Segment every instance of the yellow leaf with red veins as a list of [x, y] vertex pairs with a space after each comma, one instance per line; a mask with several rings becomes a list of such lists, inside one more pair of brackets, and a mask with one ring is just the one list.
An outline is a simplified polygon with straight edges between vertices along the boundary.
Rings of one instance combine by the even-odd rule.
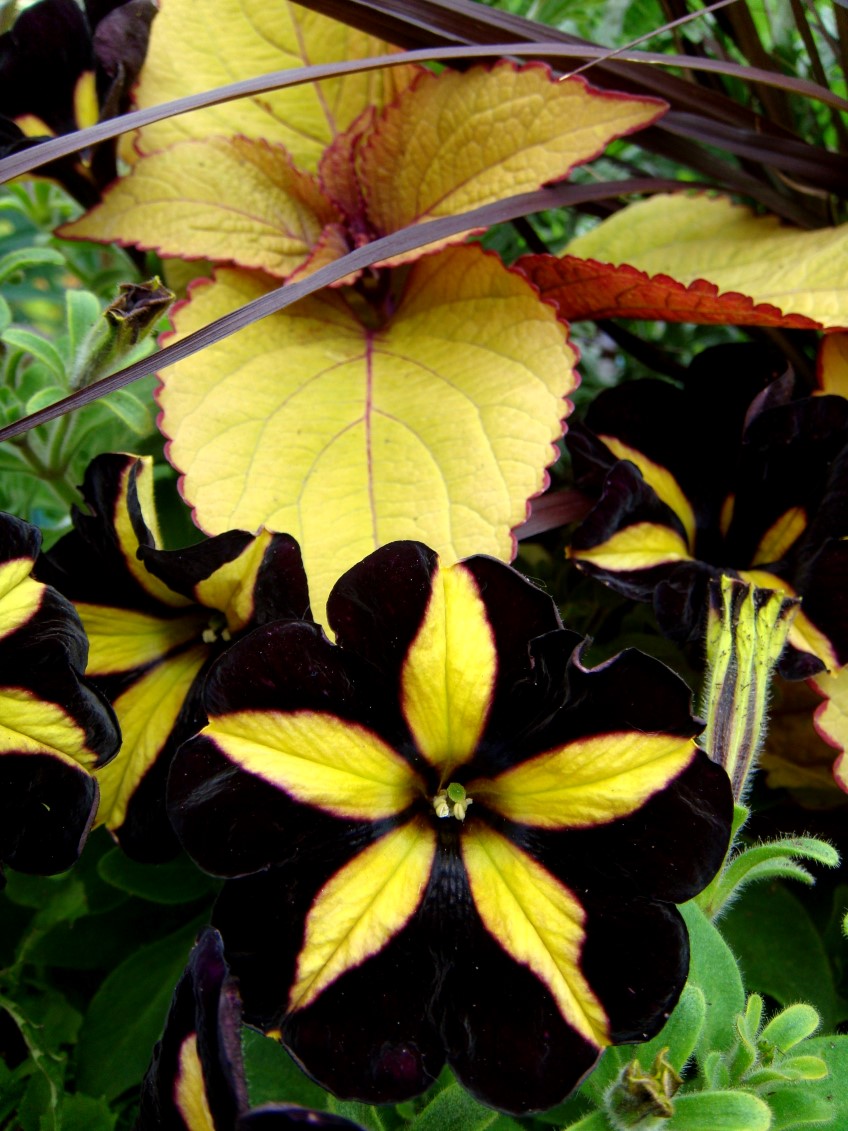
[[[569, 244], [566, 255], [616, 266], [625, 264], [651, 275], [671, 276], [670, 283], [689, 285], [701, 279], [716, 286], [720, 293], [733, 292], [749, 298], [756, 304], [772, 304], [784, 315], [802, 315], [833, 329], [848, 326], [848, 224], [808, 232], [781, 225], [776, 217], [756, 217], [751, 210], [726, 198], [664, 193], [628, 206]], [[639, 286], [638, 278], [629, 283], [628, 302], [633, 307], [633, 290]], [[663, 318], [662, 305], [653, 316]]]
[[329, 225], [337, 225], [342, 216], [326, 198], [313, 175], [298, 171], [283, 147], [258, 140], [236, 137], [179, 142], [166, 150], [140, 158], [130, 175], [115, 182], [102, 201], [83, 217], [61, 229], [62, 236], [130, 243], [171, 256], [206, 259], [259, 269], [285, 279], [307, 262]]
[[[161, 0], [160, 9], [153, 23], [147, 57], [135, 92], [136, 104], [141, 108], [275, 71], [386, 54], [395, 48], [350, 27], [285, 0]], [[419, 69], [405, 65], [274, 91], [178, 116], [145, 128], [139, 139], [140, 152], [150, 153], [183, 139], [243, 135], [284, 144], [300, 167], [314, 172], [324, 148], [369, 105], [382, 105], [393, 100]]]
[[573, 167], [599, 155], [610, 141], [652, 123], [665, 111], [664, 102], [597, 90], [578, 78], [556, 81], [544, 64], [532, 64], [519, 68], [505, 61], [490, 67], [480, 66], [466, 72], [424, 73], [391, 105], [384, 110], [359, 147], [355, 164], [370, 223], [383, 235], [417, 222], [464, 211], [565, 178]]
[[[164, 371], [159, 395], [171, 461], [183, 473], [182, 488], [202, 527], [210, 533], [261, 526], [290, 533], [301, 543], [316, 618], [321, 619], [328, 590], [342, 573], [379, 546], [394, 539], [419, 539], [436, 549], [445, 565], [476, 552], [509, 560], [514, 551], [511, 529], [526, 518], [528, 499], [543, 490], [576, 379], [566, 329], [523, 279], [476, 246], [465, 246], [424, 258], [413, 266], [393, 299], [394, 312], [380, 325], [358, 318], [352, 293], [324, 290]], [[214, 283], [196, 286], [189, 301], [174, 314], [177, 334], [183, 336], [268, 290], [268, 280], [243, 272], [222, 269]]]

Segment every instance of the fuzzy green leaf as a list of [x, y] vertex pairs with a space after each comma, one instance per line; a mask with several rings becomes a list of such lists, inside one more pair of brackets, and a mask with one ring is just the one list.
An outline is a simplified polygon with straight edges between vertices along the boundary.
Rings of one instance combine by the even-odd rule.
[[89, 291], [81, 290], [69, 290], [66, 294], [66, 322], [68, 334], [68, 355], [71, 362], [75, 359], [81, 345], [93, 325], [101, 315], [101, 304], [96, 295]]
[[6, 344], [30, 354], [34, 358], [42, 362], [60, 382], [66, 385], [66, 368], [64, 360], [54, 344], [33, 331], [12, 325], [3, 333], [3, 340]]
[[695, 904], [691, 902], [680, 907], [689, 932], [691, 951], [689, 981], [703, 992], [706, 1005], [705, 1022], [696, 1048], [700, 1059], [710, 1050], [728, 1050], [733, 1044], [737, 1035], [735, 1025], [736, 1016], [745, 1008], [745, 995], [738, 966], [734, 957], [718, 930]]
[[784, 1007], [799, 1001], [808, 1001], [820, 1013], [825, 1029], [831, 1029], [845, 1014], [845, 1004], [837, 996], [831, 968], [820, 936], [803, 905], [789, 890], [776, 883], [750, 887], [722, 919], [722, 932], [739, 960], [746, 986], [753, 990], [770, 995]]
[[62, 253], [55, 249], [46, 247], [33, 246], [13, 250], [0, 257], [0, 285], [4, 284], [13, 276], [32, 267], [41, 266], [47, 264], [61, 266], [65, 265], [66, 260]]
[[486, 1131], [494, 1126], [499, 1118], [498, 1113], [482, 1105], [456, 1083], [452, 1083], [437, 1094], [423, 1109], [413, 1121], [411, 1126], [414, 1131]]
[[770, 1020], [761, 1033], [761, 1040], [770, 1042], [784, 1053], [812, 1035], [820, 1025], [819, 1015], [810, 1005], [799, 1003], [790, 1006]]
[[746, 1092], [720, 1091], [692, 1093], [675, 1097], [673, 1115], [664, 1126], [664, 1131], [769, 1131], [771, 1124], [771, 1113], [767, 1103], [755, 1096]]

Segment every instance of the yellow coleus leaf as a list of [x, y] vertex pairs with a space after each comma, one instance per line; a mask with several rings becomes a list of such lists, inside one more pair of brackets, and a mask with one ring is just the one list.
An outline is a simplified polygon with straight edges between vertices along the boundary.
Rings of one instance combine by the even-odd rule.
[[[360, 322], [345, 294], [324, 290], [203, 351], [203, 364], [181, 362], [164, 372], [160, 400], [171, 459], [183, 474], [182, 487], [202, 527], [210, 532], [267, 527], [292, 534], [302, 546], [315, 616], [321, 621], [328, 590], [342, 573], [379, 546], [395, 539], [419, 539], [436, 549], [446, 566], [472, 553], [488, 553], [507, 561], [513, 554], [512, 528], [525, 519], [528, 498], [542, 490], [569, 405], [564, 399], [576, 384], [566, 329], [522, 278], [476, 246], [463, 246], [423, 258], [412, 267], [395, 299], [394, 313], [377, 329]], [[268, 283], [262, 277], [223, 269], [213, 284], [199, 285], [174, 319], [180, 337], [267, 291]]]
[[[160, 10], [153, 23], [147, 56], [135, 94], [139, 108], [275, 71], [386, 54], [394, 49], [378, 39], [292, 3], [258, 0], [161, 0]], [[314, 172], [324, 148], [369, 105], [384, 105], [409, 83], [419, 68], [404, 65], [286, 89], [228, 103], [175, 117], [143, 129], [139, 141], [140, 152], [149, 153], [184, 139], [242, 135], [283, 144], [300, 167]]]
[[62, 228], [62, 236], [133, 243], [171, 257], [204, 258], [261, 269], [284, 279], [305, 265], [328, 228], [337, 226], [342, 217], [324, 195], [314, 177], [296, 169], [283, 147], [258, 140], [235, 137], [180, 141], [164, 151], [141, 157], [130, 174], [114, 183], [102, 202], [80, 219]]
[[776, 217], [757, 217], [748, 209], [725, 198], [679, 194], [660, 194], [630, 205], [568, 245], [567, 255], [618, 265], [627, 264], [651, 275], [664, 274], [686, 285], [702, 279], [717, 286], [720, 292], [735, 292], [777, 307], [784, 314], [802, 314], [830, 327], [848, 326], [848, 224], [809, 232], [783, 226]]
[[395, 103], [385, 109], [357, 153], [356, 170], [369, 218], [376, 231], [386, 234], [417, 222], [464, 211], [565, 178], [573, 167], [601, 153], [609, 141], [653, 122], [666, 109], [662, 102], [595, 90], [579, 78], [555, 81], [546, 65], [532, 64], [519, 68], [505, 60], [492, 67], [480, 66], [466, 72], [423, 73]]

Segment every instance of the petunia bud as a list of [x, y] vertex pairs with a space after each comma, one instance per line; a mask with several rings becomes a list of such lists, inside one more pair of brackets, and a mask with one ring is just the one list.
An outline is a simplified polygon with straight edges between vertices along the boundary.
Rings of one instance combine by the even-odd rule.
[[83, 388], [115, 371], [131, 351], [150, 334], [159, 320], [168, 311], [176, 296], [155, 277], [143, 284], [125, 283], [119, 285], [119, 297], [104, 309], [102, 317], [92, 327], [81, 346], [71, 378], [71, 389]]
[[700, 743], [711, 758], [725, 768], [731, 780], [735, 801], [742, 800], [764, 736], [767, 704], [772, 671], [782, 652], [800, 602], [773, 590], [759, 588], [723, 574], [720, 580], [710, 581], [706, 639], [708, 669], [705, 684], [703, 711], [708, 721]]

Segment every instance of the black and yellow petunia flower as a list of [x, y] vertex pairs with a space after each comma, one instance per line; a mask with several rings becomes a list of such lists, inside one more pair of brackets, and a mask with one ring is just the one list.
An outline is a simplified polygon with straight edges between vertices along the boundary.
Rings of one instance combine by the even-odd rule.
[[848, 403], [840, 396], [797, 396], [791, 374], [779, 376], [786, 362], [757, 346], [738, 344], [705, 350], [692, 365], [683, 389], [653, 379], [628, 383], [602, 393], [589, 409], [585, 428], [573, 427], [568, 439], [578, 485], [598, 501], [574, 535], [568, 554], [581, 569], [632, 599], [652, 601], [661, 629], [679, 642], [694, 640], [703, 634], [709, 578], [725, 573], [802, 600], [777, 670], [786, 678], [799, 679], [848, 662], [848, 603], [844, 583], [848, 562]]
[[399, 541], [377, 551], [339, 579], [327, 603], [335, 645], [314, 624], [269, 624], [228, 650], [207, 680], [208, 728], [178, 751], [169, 783], [169, 809], [180, 838], [202, 868], [230, 878], [214, 913], [245, 997], [248, 1021], [281, 1032], [292, 1053], [318, 1081], [340, 1095], [372, 1102], [396, 1102], [425, 1090], [447, 1061], [468, 1089], [492, 1106], [515, 1112], [547, 1108], [562, 1100], [610, 1043], [645, 1039], [660, 1030], [684, 983], [688, 966], [687, 932], [673, 903], [689, 899], [710, 880], [727, 848], [731, 802], [726, 774], [694, 746], [688, 688], [664, 666], [632, 650], [593, 670], [580, 663], [580, 638], [563, 628], [552, 601], [508, 566], [481, 556], [447, 568], [422, 544]]
[[110, 705], [82, 679], [87, 653], [86, 637], [72, 605], [54, 590], [30, 577], [40, 547], [41, 533], [34, 527], [5, 513], [0, 516], [0, 863], [25, 872], [50, 875], [67, 869], [77, 860], [95, 815], [98, 791], [92, 770], [108, 761], [118, 748], [119, 734]]
[[228, 970], [219, 933], [204, 927], [191, 954], [185, 971], [177, 986], [162, 1038], [156, 1047], [141, 1089], [140, 1108], [134, 1131], [260, 1131], [293, 1131], [306, 1126], [326, 1131], [362, 1131], [357, 1125], [342, 1117], [289, 1104], [276, 1103], [250, 1108], [241, 1045], [242, 1006], [237, 983]]
[[[158, 9], [152, 0], [86, 0], [82, 6], [71, 0], [40, 0], [21, 11], [11, 29], [0, 36], [0, 156], [5, 156], [56, 135], [69, 133], [128, 110], [130, 91], [144, 61], [151, 23]], [[90, 152], [53, 161], [41, 171], [59, 182], [86, 207], [97, 202], [102, 188], [117, 176], [114, 141], [106, 141]]]
[[168, 858], [178, 849], [165, 812], [165, 786], [171, 755], [182, 740], [195, 733], [205, 722], [200, 693], [208, 666], [235, 639], [260, 624], [283, 617], [309, 618], [308, 590], [297, 545], [287, 535], [231, 531], [178, 551], [162, 551], [153, 494], [153, 462], [126, 454], [97, 456], [87, 471], [82, 491], [90, 513], [75, 512], [74, 530], [59, 541], [39, 563], [39, 575], [73, 600], [90, 640], [88, 675], [111, 700], [123, 731], [120, 755], [97, 775], [102, 796], [97, 822], [106, 824], [130, 855], [149, 862]]

